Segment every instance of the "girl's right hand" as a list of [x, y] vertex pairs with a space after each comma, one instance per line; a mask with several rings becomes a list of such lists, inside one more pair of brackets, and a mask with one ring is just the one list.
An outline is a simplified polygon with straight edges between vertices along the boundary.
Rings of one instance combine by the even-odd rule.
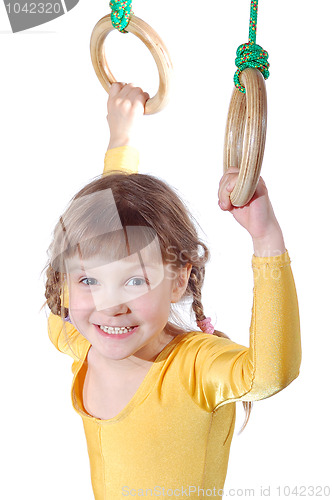
[[108, 105], [108, 112], [107, 119], [110, 130], [110, 141], [108, 149], [129, 145], [136, 128], [138, 127], [138, 123], [144, 114], [145, 104], [149, 97], [148, 93], [143, 92], [141, 88], [136, 87], [132, 84], [118, 83], [113, 83], [109, 92]]

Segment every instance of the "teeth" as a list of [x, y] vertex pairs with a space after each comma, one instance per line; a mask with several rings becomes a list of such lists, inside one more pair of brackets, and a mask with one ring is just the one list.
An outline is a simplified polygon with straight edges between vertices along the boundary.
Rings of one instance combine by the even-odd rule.
[[111, 334], [121, 334], [129, 332], [133, 330], [133, 327], [114, 327], [104, 326], [100, 326], [100, 329], [106, 333]]

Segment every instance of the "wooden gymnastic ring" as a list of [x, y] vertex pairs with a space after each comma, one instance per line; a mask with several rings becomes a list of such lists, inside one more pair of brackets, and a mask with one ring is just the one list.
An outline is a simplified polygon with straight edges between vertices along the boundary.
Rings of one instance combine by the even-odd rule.
[[[165, 45], [157, 33], [146, 23], [137, 17], [132, 15], [126, 30], [135, 35], [148, 47], [157, 65], [159, 74], [159, 88], [156, 95], [147, 101], [145, 107], [145, 114], [152, 114], [157, 112], [165, 107], [169, 99], [169, 94], [171, 82], [172, 66], [169, 54]], [[90, 45], [91, 58], [96, 73], [101, 83], [108, 93], [111, 85], [117, 81], [108, 66], [105, 55], [104, 42], [108, 34], [115, 29], [112, 24], [111, 19], [111, 15], [109, 14], [100, 19], [94, 28], [91, 36]]]
[[234, 89], [230, 103], [226, 127], [224, 150], [224, 173], [231, 165], [241, 169], [238, 180], [230, 196], [231, 201], [233, 205], [238, 207], [246, 205], [250, 200], [254, 194], [259, 180], [264, 153], [265, 146], [267, 119], [267, 102], [265, 81], [263, 76], [259, 70], [252, 68], [247, 68], [240, 74], [240, 80], [242, 84], [246, 89], [245, 95], [236, 88]]

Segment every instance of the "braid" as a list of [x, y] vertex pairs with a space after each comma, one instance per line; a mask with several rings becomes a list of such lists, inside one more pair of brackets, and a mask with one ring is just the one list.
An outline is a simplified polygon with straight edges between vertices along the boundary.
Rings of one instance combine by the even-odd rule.
[[[188, 285], [193, 297], [192, 308], [196, 318], [196, 322], [202, 321], [206, 318], [201, 300], [201, 290], [203, 285], [205, 274], [205, 266], [199, 268], [194, 266], [193, 266], [189, 280]], [[230, 338], [225, 334], [216, 330], [215, 329], [214, 335], [224, 338]]]
[[192, 309], [195, 315], [197, 321], [201, 321], [205, 319], [203, 307], [201, 300], [201, 291], [204, 280], [205, 274], [205, 267], [200, 267], [193, 266], [191, 272], [189, 280], [188, 285], [193, 297]]
[[66, 316], [68, 315], [68, 309], [62, 306], [61, 302], [62, 280], [63, 282], [62, 273], [54, 270], [50, 264], [46, 272], [47, 279], [46, 284], [45, 296], [47, 300], [47, 304], [52, 313], [59, 316], [63, 315]]

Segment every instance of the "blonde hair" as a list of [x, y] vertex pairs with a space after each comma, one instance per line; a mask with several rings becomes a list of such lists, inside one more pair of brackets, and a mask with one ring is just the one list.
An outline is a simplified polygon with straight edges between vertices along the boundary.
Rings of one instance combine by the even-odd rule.
[[[49, 248], [49, 260], [46, 272], [46, 288], [45, 295], [47, 304], [53, 314], [65, 318], [69, 312], [63, 300], [65, 281], [65, 260], [79, 252], [84, 259], [105, 253], [105, 258], [110, 259], [110, 248], [112, 248], [111, 258], [118, 259], [146, 247], [157, 235], [163, 262], [173, 264], [177, 269], [187, 265], [192, 266], [187, 288], [183, 297], [192, 299], [191, 309], [197, 321], [205, 320], [205, 316], [201, 298], [201, 292], [205, 275], [205, 265], [209, 258], [209, 250], [199, 237], [196, 227], [196, 222], [176, 192], [164, 182], [150, 175], [119, 172], [114, 171], [108, 175], [97, 178], [78, 192], [57, 224], [54, 230], [53, 240]], [[245, 422], [240, 432], [244, 429], [248, 421], [252, 406], [252, 402], [243, 402], [246, 415]], [[139, 237], [130, 238], [129, 229], [140, 228]], [[221, 337], [230, 338], [221, 332], [215, 331], [214, 335]]]

